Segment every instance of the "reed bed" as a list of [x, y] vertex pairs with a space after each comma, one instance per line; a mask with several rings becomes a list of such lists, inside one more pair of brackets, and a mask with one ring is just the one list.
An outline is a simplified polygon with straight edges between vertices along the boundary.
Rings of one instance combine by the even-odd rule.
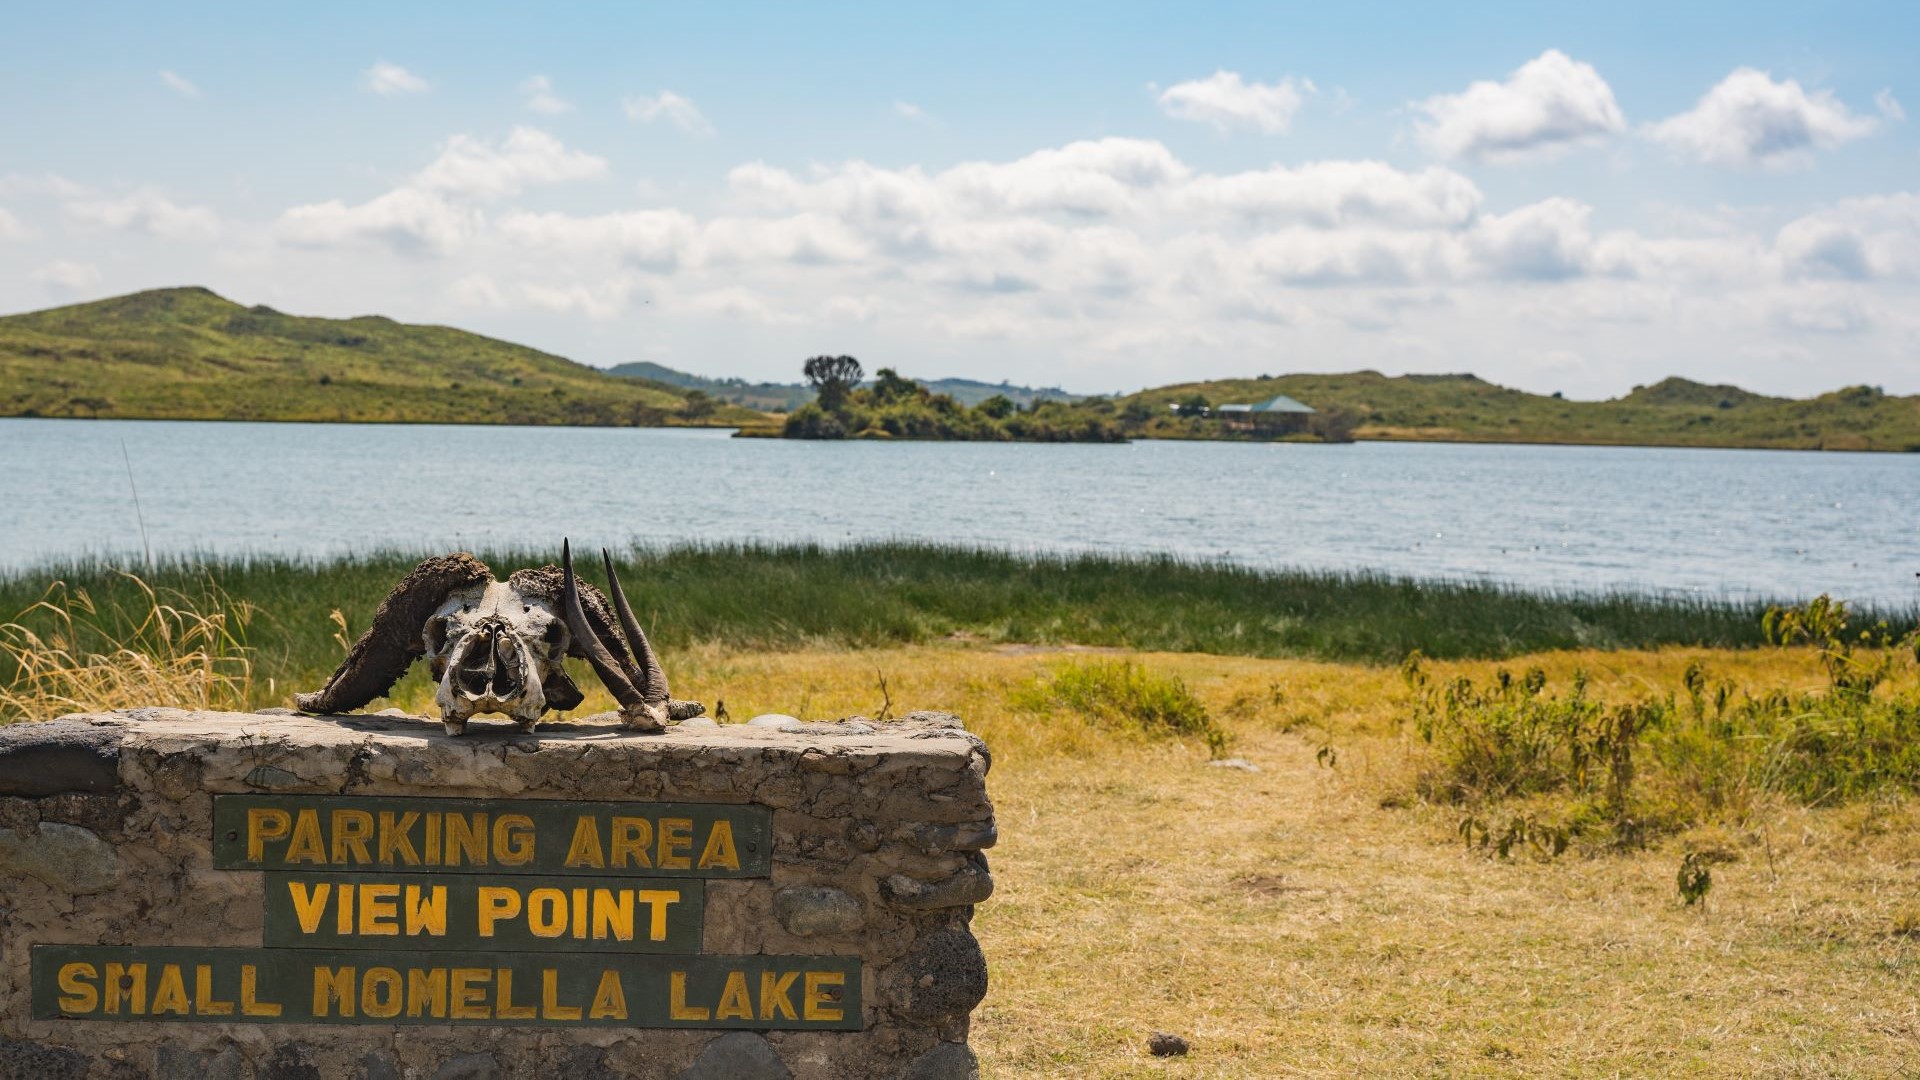
[[[1049, 646], [1073, 645], [1160, 652], [1397, 663], [1416, 648], [1431, 659], [1500, 658], [1545, 650], [1649, 648], [1673, 645], [1740, 648], [1761, 645], [1765, 602], [1627, 593], [1531, 592], [1484, 582], [1407, 579], [1380, 574], [1264, 569], [1163, 556], [1023, 553], [917, 542], [842, 545], [728, 544], [627, 549], [618, 554], [621, 575], [644, 621], [668, 652], [709, 645], [735, 651], [888, 647], [946, 641]], [[321, 679], [342, 657], [342, 621], [349, 637], [363, 630], [377, 604], [419, 556], [390, 551], [325, 561], [277, 557], [176, 559], [159, 563], [141, 582], [103, 561], [85, 561], [0, 575], [0, 617], [32, 609], [58, 581], [99, 620], [72, 620], [65, 628], [72, 655], [111, 655], [119, 637], [108, 631], [155, 616], [155, 597], [194, 597], [203, 606], [173, 609], [224, 613], [221, 629], [246, 645], [256, 704], [279, 704], [290, 686]], [[481, 552], [497, 572], [552, 561], [556, 552]], [[0, 680], [17, 679], [18, 654], [0, 654]], [[1915, 623], [1910, 611], [1872, 613], [1903, 627]]]

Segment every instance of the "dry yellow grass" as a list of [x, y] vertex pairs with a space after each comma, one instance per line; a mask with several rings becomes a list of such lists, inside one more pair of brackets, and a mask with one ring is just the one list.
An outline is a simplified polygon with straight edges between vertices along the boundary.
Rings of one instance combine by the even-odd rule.
[[[1699, 829], [1635, 854], [1502, 862], [1464, 849], [1452, 835], [1459, 811], [1439, 807], [1381, 808], [1383, 796], [1407, 790], [1422, 748], [1395, 728], [1406, 694], [1395, 670], [1349, 665], [1182, 655], [1134, 656], [1156, 670], [1182, 675], [1224, 720], [1259, 773], [1210, 766], [1198, 740], [1153, 742], [1013, 712], [1008, 692], [1071, 655], [961, 647], [740, 656], [694, 651], [669, 658], [679, 692], [725, 701], [734, 720], [773, 710], [817, 718], [880, 711], [882, 673], [895, 711], [928, 706], [958, 711], [997, 751], [991, 782], [1003, 838], [991, 856], [999, 891], [976, 914], [975, 928], [991, 961], [993, 988], [976, 1018], [974, 1041], [989, 1077], [1104, 1076], [1255, 1077], [1305, 1075], [1882, 1076], [1920, 1069], [1920, 814], [1898, 801], [1816, 812], [1777, 806], [1740, 825]], [[1599, 697], [1624, 698], [1674, 687], [1692, 659], [1743, 686], [1817, 687], [1821, 671], [1807, 651], [1554, 653], [1507, 662], [1515, 670], [1538, 663], [1557, 681], [1585, 667]], [[1674, 876], [1689, 845], [1723, 852], [1705, 908], [1681, 905]], [[1152, 1030], [1177, 1031], [1194, 1041], [1188, 1058], [1152, 1059], [1145, 1040]], [[1461, 662], [1431, 669], [1486, 678], [1499, 664]]]
[[[1407, 693], [1394, 669], [1191, 655], [1137, 655], [1130, 658], [1188, 681], [1261, 771], [1210, 767], [1201, 741], [1155, 741], [1016, 711], [1013, 691], [1072, 654], [956, 645], [892, 650], [738, 655], [715, 649], [669, 653], [677, 693], [725, 706], [736, 722], [768, 710], [822, 718], [936, 707], [957, 712], [993, 746], [1001, 844], [991, 854], [998, 890], [974, 920], [992, 969], [992, 990], [975, 1019], [974, 1041], [989, 1077], [1114, 1076], [1890, 1076], [1920, 1069], [1920, 814], [1901, 800], [1815, 811], [1768, 804], [1740, 824], [1702, 828], [1633, 854], [1497, 861], [1454, 839], [1459, 810], [1402, 803], [1425, 749], [1398, 728]], [[1823, 678], [1808, 651], [1555, 653], [1506, 662], [1514, 671], [1538, 664], [1557, 682], [1584, 667], [1597, 697], [1623, 699], [1675, 687], [1690, 660], [1741, 686], [1816, 688]], [[1722, 855], [1705, 907], [1683, 907], [1674, 886], [1682, 851], [1710, 847]], [[1145, 1041], [1152, 1030], [1178, 1031], [1194, 1043], [1188, 1058], [1151, 1059]], [[1496, 663], [1432, 664], [1434, 675], [1490, 676]]]

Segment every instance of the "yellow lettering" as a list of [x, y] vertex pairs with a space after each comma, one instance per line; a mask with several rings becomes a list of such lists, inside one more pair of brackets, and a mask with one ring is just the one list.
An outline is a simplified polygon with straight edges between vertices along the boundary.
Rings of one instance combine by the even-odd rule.
[[800, 972], [789, 972], [781, 975], [769, 971], [761, 973], [760, 992], [760, 1020], [776, 1020], [776, 1014], [790, 1020], [797, 1019], [790, 994], [793, 985]]
[[336, 933], [342, 936], [351, 935], [353, 928], [354, 903], [356, 886], [352, 884], [344, 884], [339, 887], [336, 911]]
[[441, 861], [441, 835], [442, 813], [428, 813], [425, 818], [425, 834], [423, 847], [425, 865], [439, 865]]
[[495, 937], [495, 923], [502, 919], [511, 919], [520, 915], [522, 904], [520, 895], [516, 888], [499, 886], [481, 886], [478, 890], [478, 900], [480, 907], [478, 915], [478, 930], [481, 937]]
[[262, 1002], [257, 999], [257, 970], [255, 965], [241, 965], [240, 986], [240, 1006], [242, 1015], [260, 1017], [276, 1017], [282, 1014], [282, 1004], [273, 1002]]
[[730, 821], [724, 818], [715, 820], [697, 864], [699, 869], [720, 868], [739, 870], [740, 864], [736, 850]]
[[576, 1021], [582, 1018], [581, 1007], [560, 1005], [558, 998], [558, 972], [554, 969], [544, 969], [542, 973], [543, 990], [542, 997], [542, 1015], [544, 1019]]
[[753, 1011], [744, 973], [737, 970], [729, 972], [714, 1015], [714, 1019], [752, 1019]]
[[316, 965], [313, 969], [313, 987], [311, 1015], [318, 1019], [328, 1016], [331, 1009], [337, 1005], [341, 1017], [353, 1017], [356, 997], [354, 992], [355, 968], [349, 966], [333, 969]]
[[637, 894], [640, 901], [650, 906], [649, 939], [656, 942], [665, 940], [667, 935], [667, 907], [681, 900], [680, 890], [674, 890], [638, 890]]
[[690, 853], [692, 820], [685, 818], [662, 818], [659, 822], [657, 867], [663, 869], [687, 869], [691, 867]]
[[445, 886], [434, 885], [423, 895], [420, 885], [408, 885], [406, 893], [407, 911], [406, 933], [410, 936], [424, 933], [434, 936], [444, 936], [446, 932], [447, 890]]
[[308, 862], [319, 865], [325, 865], [327, 861], [326, 854], [322, 841], [317, 812], [311, 809], [303, 809], [296, 814], [290, 842], [283, 856], [283, 862], [290, 864]]
[[650, 822], [643, 818], [616, 816], [611, 819], [612, 834], [611, 845], [612, 866], [616, 868], [624, 867], [630, 864], [641, 868], [650, 868], [652, 864], [647, 849], [652, 843], [652, 828]]
[[589, 1018], [594, 1019], [626, 1019], [628, 1014], [622, 985], [618, 972], [611, 969], [604, 969], [589, 1009]]
[[369, 811], [355, 809], [332, 810], [332, 837], [331, 850], [332, 862], [337, 865], [347, 865], [349, 849], [358, 864], [367, 864], [372, 861], [369, 855], [367, 842], [374, 834], [374, 817]]
[[452, 972], [452, 998], [451, 1019], [486, 1019], [490, 1016], [485, 1001], [486, 989], [485, 984], [491, 980], [492, 973], [490, 969], [454, 968]]
[[688, 1006], [686, 1002], [687, 974], [683, 971], [670, 972], [670, 1018], [677, 1021], [704, 1021], [709, 1019], [709, 1009], [699, 1006]]
[[616, 941], [632, 941], [634, 924], [634, 896], [630, 890], [622, 889], [616, 890], [600, 888], [593, 891], [593, 924], [592, 937], [596, 940], [605, 939], [611, 935]]
[[839, 972], [807, 971], [805, 975], [803, 1002], [803, 1019], [809, 1021], [839, 1021], [844, 1017], [841, 1006], [841, 988], [846, 980], [844, 974]]
[[400, 931], [398, 922], [399, 914], [398, 903], [401, 887], [398, 883], [371, 883], [360, 886], [360, 912], [357, 931], [364, 936], [397, 936]]
[[390, 865], [397, 859], [406, 866], [420, 865], [420, 856], [411, 843], [410, 832], [420, 816], [418, 812], [406, 812], [398, 817], [392, 811], [382, 811], [379, 815], [379, 864]]
[[144, 1015], [146, 1008], [146, 966], [143, 962], [126, 965], [111, 962], [105, 965], [105, 1013], [112, 1015], [119, 1015], [122, 998], [126, 999], [131, 1015]]
[[175, 964], [164, 964], [158, 980], [151, 1010], [154, 1015], [165, 1013], [184, 1016], [189, 1012], [184, 976], [179, 966]]
[[578, 817], [565, 862], [566, 867], [583, 866], [595, 868], [605, 868], [605, 860], [595, 820], [589, 814]]
[[247, 857], [249, 861], [259, 862], [264, 860], [264, 843], [269, 840], [279, 840], [287, 837], [291, 823], [291, 817], [285, 810], [255, 807], [247, 810]]
[[501, 1019], [533, 1019], [537, 1013], [532, 1005], [517, 1006], [512, 1004], [512, 970], [508, 968], [498, 968], [494, 976], [498, 987], [496, 1016]]
[[493, 843], [495, 860], [502, 865], [522, 865], [531, 862], [535, 853], [535, 832], [532, 820], [524, 814], [504, 814], [495, 820], [493, 828]]
[[410, 968], [407, 977], [407, 1016], [414, 1017], [427, 1015], [443, 1019], [447, 1013], [447, 970], [443, 968], [424, 969]]
[[328, 883], [318, 883], [310, 888], [305, 882], [289, 881], [288, 886], [298, 923], [303, 934], [313, 934], [317, 932], [332, 886]]
[[573, 939], [583, 939], [587, 936], [588, 928], [587, 901], [589, 890], [579, 887], [571, 889], [572, 911], [571, 926]]
[[539, 888], [532, 891], [527, 898], [528, 927], [534, 936], [544, 938], [554, 938], [565, 934], [568, 908], [566, 894], [559, 888]]
[[89, 1013], [95, 1010], [100, 1002], [98, 992], [92, 981], [97, 978], [97, 970], [91, 963], [77, 962], [63, 965], [58, 972], [57, 983], [62, 994], [57, 1003], [60, 1010], [69, 1013]]
[[361, 1011], [369, 1017], [390, 1018], [398, 1015], [403, 1005], [403, 979], [396, 969], [385, 967], [377, 967], [368, 970], [363, 977], [360, 1000]]
[[445, 866], [473, 865], [482, 867], [488, 863], [487, 842], [487, 813], [479, 812], [472, 815], [471, 823], [465, 815], [451, 814], [445, 816]]
[[234, 1003], [229, 1001], [221, 1001], [216, 998], [213, 991], [212, 966], [203, 964], [195, 966], [195, 983], [194, 1000], [196, 1015], [231, 1015], [234, 1010]]

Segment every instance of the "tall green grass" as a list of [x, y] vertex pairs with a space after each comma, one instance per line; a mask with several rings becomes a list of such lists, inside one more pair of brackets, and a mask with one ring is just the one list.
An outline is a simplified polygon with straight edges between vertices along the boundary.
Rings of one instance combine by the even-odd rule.
[[[912, 542], [844, 546], [724, 544], [625, 551], [619, 556], [621, 576], [640, 616], [666, 651], [710, 642], [738, 649], [884, 646], [950, 639], [1396, 663], [1416, 649], [1433, 658], [1501, 657], [1546, 649], [1760, 645], [1765, 604], [1627, 594], [1536, 593], [1483, 583], [1409, 580], [1376, 574], [1262, 570], [1168, 557], [1026, 554]], [[412, 555], [383, 553], [326, 561], [265, 557], [173, 561], [141, 576], [166, 593], [247, 605], [254, 614], [246, 629], [257, 691], [270, 697], [315, 685], [343, 655], [332, 611], [342, 612], [350, 635], [362, 632], [379, 601], [417, 559]], [[103, 610], [145, 611], [147, 596], [104, 562], [84, 562], [0, 576], [0, 621], [33, 605], [56, 579], [85, 590]], [[554, 560], [557, 552], [481, 552], [497, 574]], [[1911, 626], [1911, 611], [1894, 620]]]

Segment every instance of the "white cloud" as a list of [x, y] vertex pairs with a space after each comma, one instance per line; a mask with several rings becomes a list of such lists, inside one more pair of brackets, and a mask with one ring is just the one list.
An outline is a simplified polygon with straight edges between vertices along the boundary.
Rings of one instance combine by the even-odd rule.
[[37, 268], [29, 275], [32, 280], [63, 291], [76, 292], [90, 288], [101, 280], [101, 274], [98, 268], [92, 264], [69, 260], [57, 260]]
[[1831, 149], [1869, 134], [1878, 126], [1874, 118], [1855, 115], [1828, 90], [1806, 91], [1796, 80], [1775, 81], [1768, 73], [1742, 66], [1707, 92], [1693, 109], [1646, 127], [1647, 136], [1694, 160], [1711, 165], [1778, 168], [1809, 164], [1813, 150]]
[[1844, 200], [1787, 224], [1779, 231], [1775, 244], [1789, 274], [1802, 278], [1864, 281], [1895, 278], [1920, 279], [1920, 194], [1906, 192]]
[[1906, 112], [1890, 88], [1883, 88], [1875, 94], [1875, 104], [1877, 109], [1886, 119], [1896, 122], [1904, 122], [1907, 118]]
[[191, 99], [198, 99], [202, 97], [202, 93], [196, 85], [184, 77], [169, 70], [160, 70], [158, 75], [162, 83], [169, 89], [183, 97]]
[[0, 241], [20, 240], [26, 238], [29, 234], [27, 228], [21, 223], [17, 217], [4, 208], [0, 208]]
[[1311, 81], [1286, 77], [1271, 85], [1245, 81], [1239, 73], [1222, 70], [1205, 79], [1179, 83], [1160, 93], [1158, 101], [1165, 114], [1178, 119], [1209, 124], [1224, 133], [1237, 129], [1255, 130], [1267, 134], [1284, 134], [1290, 129], [1292, 121], [1307, 95], [1315, 91]]
[[1421, 144], [1437, 156], [1511, 163], [1550, 157], [1625, 130], [1625, 119], [1608, 84], [1591, 65], [1575, 60], [1559, 50], [1550, 49], [1513, 72], [1505, 82], [1477, 81], [1461, 93], [1436, 95], [1412, 106], [1426, 117], [1416, 125]]
[[517, 126], [503, 142], [496, 146], [463, 134], [450, 137], [438, 157], [414, 178], [413, 183], [428, 190], [476, 198], [494, 198], [513, 195], [530, 186], [603, 178], [608, 172], [606, 159], [581, 151], [568, 150], [560, 140], [538, 129]]
[[364, 73], [367, 88], [377, 94], [388, 97], [427, 92], [431, 85], [423, 78], [403, 67], [383, 60], [376, 63]]
[[904, 101], [897, 100], [892, 104], [892, 109], [896, 116], [910, 121], [921, 122], [928, 120], [929, 118], [925, 111], [918, 105]]
[[283, 242], [296, 247], [330, 247], [362, 243], [378, 244], [411, 254], [450, 253], [478, 231], [482, 217], [476, 209], [459, 206], [439, 194], [414, 187], [402, 187], [355, 206], [336, 200], [291, 207], [276, 221], [275, 234]]
[[536, 129], [519, 127], [497, 146], [464, 134], [450, 137], [434, 160], [396, 189], [354, 206], [337, 199], [289, 208], [276, 222], [274, 232], [281, 241], [301, 248], [373, 243], [414, 255], [451, 252], [479, 233], [486, 220], [473, 204], [512, 196], [531, 186], [601, 178], [608, 172], [605, 158], [569, 149], [556, 138]]
[[1325, 227], [1372, 221], [1407, 227], [1453, 227], [1469, 223], [1479, 212], [1483, 196], [1471, 180], [1449, 169], [1433, 167], [1410, 173], [1376, 161], [1322, 161], [1291, 168], [1279, 166], [1222, 176], [1199, 176], [1183, 188], [1183, 202], [1194, 209], [1223, 211], [1254, 220], [1293, 221]]
[[576, 254], [610, 256], [630, 265], [659, 270], [672, 269], [689, 256], [700, 229], [696, 219], [678, 210], [648, 210], [578, 217], [560, 213], [512, 213], [500, 219], [501, 236], [517, 246]]
[[665, 121], [692, 135], [705, 136], [713, 134], [714, 128], [691, 100], [669, 90], [663, 90], [656, 95], [648, 96], [644, 95], [628, 98], [623, 104], [623, 110], [629, 119], [646, 123]]
[[533, 75], [520, 84], [521, 93], [526, 96], [525, 107], [532, 111], [549, 115], [555, 115], [572, 111], [574, 106], [554, 93], [551, 82], [546, 75]]
[[180, 205], [151, 190], [143, 190], [119, 199], [70, 201], [63, 205], [63, 211], [73, 221], [120, 231], [143, 233], [173, 240], [209, 239], [221, 231], [219, 217], [206, 207]]

